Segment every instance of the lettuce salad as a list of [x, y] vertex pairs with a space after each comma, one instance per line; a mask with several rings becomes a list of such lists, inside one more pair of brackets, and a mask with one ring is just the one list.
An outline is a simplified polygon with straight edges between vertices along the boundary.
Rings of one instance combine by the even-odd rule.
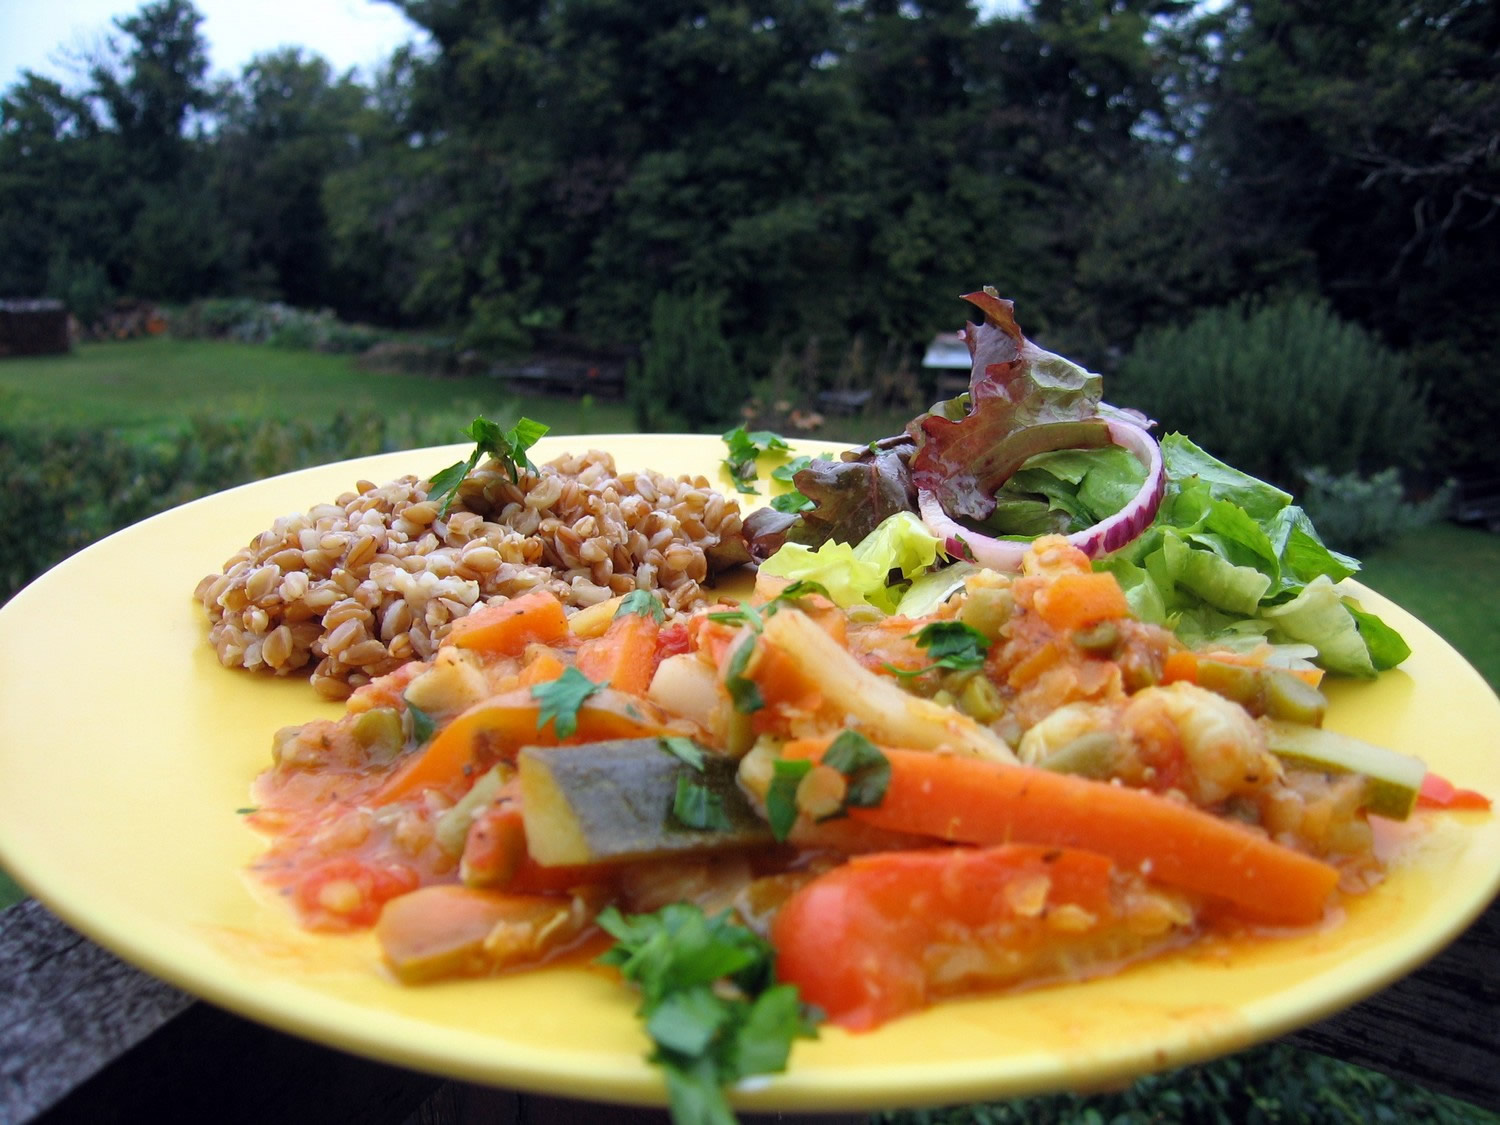
[[1139, 618], [1171, 628], [1188, 644], [1248, 648], [1270, 642], [1283, 662], [1310, 660], [1331, 672], [1368, 678], [1402, 662], [1411, 652], [1398, 633], [1360, 605], [1341, 582], [1359, 571], [1359, 561], [1325, 546], [1308, 516], [1286, 492], [1224, 464], [1180, 434], [1149, 437], [1150, 421], [1102, 402], [1099, 376], [1030, 343], [1015, 324], [1009, 303], [988, 290], [966, 297], [985, 312], [985, 325], [970, 325], [965, 333], [975, 365], [968, 394], [936, 405], [897, 435], [833, 462], [816, 461], [794, 474], [793, 483], [808, 505], [794, 514], [764, 509], [745, 521], [751, 552], [767, 574], [819, 583], [845, 608], [865, 603], [885, 612], [923, 612], [953, 591], [975, 564], [1007, 569], [1035, 536], [1062, 533], [1092, 557], [1096, 569], [1114, 572]]

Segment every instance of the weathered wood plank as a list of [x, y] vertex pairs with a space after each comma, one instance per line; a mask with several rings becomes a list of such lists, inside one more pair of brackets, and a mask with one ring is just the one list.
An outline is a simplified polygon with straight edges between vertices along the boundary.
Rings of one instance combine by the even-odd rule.
[[192, 998], [134, 969], [69, 929], [32, 899], [0, 913], [0, 1120], [20, 1122], [56, 1102], [113, 1059], [126, 1054], [154, 1031], [190, 1006]]
[[1293, 1044], [1383, 1072], [1500, 1113], [1500, 926], [1500, 905], [1498, 901], [1458, 940], [1418, 971], [1349, 1010], [1287, 1037]]

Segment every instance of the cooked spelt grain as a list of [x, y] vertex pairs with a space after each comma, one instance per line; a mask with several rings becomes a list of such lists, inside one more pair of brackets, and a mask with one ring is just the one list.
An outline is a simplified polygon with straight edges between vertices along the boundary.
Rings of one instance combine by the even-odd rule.
[[583, 608], [635, 589], [654, 590], [673, 613], [689, 611], [709, 599], [703, 587], [713, 572], [746, 560], [738, 503], [713, 491], [703, 477], [674, 479], [649, 471], [618, 472], [609, 454], [593, 451], [559, 458], [514, 482], [500, 464], [489, 462], [466, 477], [447, 516], [426, 495], [430, 482], [410, 475], [381, 486], [362, 480], [337, 500], [278, 520], [225, 563], [221, 573], [205, 576], [193, 593], [209, 613], [211, 641], [222, 664], [289, 674], [312, 664], [311, 683], [321, 694], [335, 699], [412, 658], [428, 659], [454, 622], [474, 608], [541, 588], [552, 590], [570, 607]]

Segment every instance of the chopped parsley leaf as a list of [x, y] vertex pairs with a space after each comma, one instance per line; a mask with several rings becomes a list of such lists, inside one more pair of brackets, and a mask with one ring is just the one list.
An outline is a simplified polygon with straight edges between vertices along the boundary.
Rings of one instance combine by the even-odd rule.
[[915, 636], [917, 645], [926, 650], [933, 659], [932, 663], [918, 669], [902, 669], [886, 663], [885, 669], [900, 677], [907, 678], [918, 676], [934, 670], [961, 671], [974, 671], [982, 668], [990, 645], [989, 639], [983, 634], [969, 626], [957, 621], [938, 621], [924, 626]]
[[744, 674], [755, 649], [756, 637], [755, 632], [746, 635], [731, 654], [726, 670], [725, 684], [736, 711], [742, 714], [751, 714], [765, 707], [764, 699], [758, 685]]
[[773, 451], [784, 451], [790, 448], [785, 439], [771, 431], [748, 431], [742, 425], [723, 434], [723, 439], [727, 446], [728, 454], [723, 463], [737, 490], [745, 494], [759, 494], [753, 484], [758, 478], [757, 459], [763, 453]]
[[862, 734], [846, 729], [835, 738], [823, 755], [822, 762], [842, 774], [848, 783], [843, 805], [847, 807], [874, 808], [882, 804], [891, 776], [890, 762], [875, 744]]
[[785, 841], [795, 824], [798, 816], [796, 793], [799, 784], [814, 765], [809, 759], [777, 759], [774, 763], [772, 780], [766, 796], [767, 819], [776, 841]]
[[727, 911], [711, 918], [695, 905], [677, 903], [652, 914], [624, 916], [613, 906], [600, 913], [597, 923], [617, 940], [599, 961], [618, 967], [624, 977], [639, 987], [642, 999], [638, 1012], [655, 1047], [649, 1060], [664, 1070], [674, 1121], [680, 1125], [733, 1125], [735, 1118], [723, 1092], [724, 1086], [747, 1076], [784, 1070], [794, 1040], [814, 1037], [822, 1013], [801, 1003], [796, 987], [775, 981], [773, 946], [731, 918]]
[[710, 831], [730, 829], [731, 825], [723, 806], [722, 796], [704, 784], [694, 780], [688, 774], [678, 774], [672, 809], [672, 815], [678, 822], [691, 829]]
[[415, 705], [406, 700], [406, 707], [410, 717], [412, 742], [416, 748], [420, 748], [430, 740], [438, 728], [438, 723], [432, 716]]
[[591, 696], [602, 690], [607, 684], [592, 681], [574, 666], [569, 666], [558, 680], [533, 686], [529, 692], [541, 706], [537, 720], [537, 730], [543, 729], [549, 720], [553, 722], [556, 735], [559, 739], [571, 737], [577, 731], [577, 714], [583, 703]]
[[665, 620], [666, 610], [661, 600], [649, 591], [638, 589], [626, 594], [613, 616], [616, 618], [632, 614], [653, 619], [659, 625]]
[[704, 757], [703, 750], [689, 738], [682, 736], [666, 736], [658, 739], [662, 749], [672, 754], [684, 763], [701, 772], [704, 768]]

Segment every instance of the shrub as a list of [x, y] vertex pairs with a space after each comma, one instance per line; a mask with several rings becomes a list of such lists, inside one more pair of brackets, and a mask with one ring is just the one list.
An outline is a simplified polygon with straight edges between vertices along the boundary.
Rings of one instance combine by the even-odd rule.
[[722, 298], [701, 291], [688, 295], [659, 294], [653, 303], [650, 334], [639, 369], [632, 369], [627, 392], [640, 430], [661, 430], [674, 415], [688, 430], [699, 430], [731, 420], [745, 397], [747, 389], [722, 330]]
[[[27, 533], [7, 536], [0, 546], [0, 603], [42, 572], [97, 539], [179, 503], [249, 481], [299, 468], [368, 454], [454, 442], [477, 411], [458, 408], [392, 416], [373, 412], [340, 414], [323, 421], [264, 419], [196, 419], [183, 429], [147, 443], [134, 442], [107, 428], [48, 429], [0, 424], [0, 519], [6, 527], [25, 528]], [[513, 416], [514, 410], [501, 408], [493, 417]]]
[[107, 311], [115, 295], [103, 266], [92, 260], [75, 261], [58, 251], [49, 263], [46, 285], [46, 294], [63, 301], [69, 312], [85, 327], [90, 327], [100, 320]]
[[1453, 486], [1447, 485], [1422, 502], [1410, 502], [1406, 499], [1399, 472], [1392, 467], [1367, 478], [1355, 473], [1336, 475], [1318, 467], [1304, 473], [1307, 484], [1300, 500], [1325, 542], [1334, 549], [1357, 555], [1401, 537], [1408, 532], [1442, 519], [1451, 507]]
[[210, 298], [193, 302], [168, 314], [168, 331], [177, 338], [208, 338], [340, 354], [359, 354], [390, 337], [390, 333], [367, 326], [340, 321], [331, 310], [311, 311], [276, 302], [265, 302], [248, 298]]
[[1184, 1068], [1142, 1078], [1120, 1093], [1094, 1095], [1060, 1094], [949, 1109], [900, 1111], [872, 1115], [871, 1125], [1186, 1125], [1236, 1125], [1243, 1122], [1331, 1125], [1425, 1121], [1434, 1125], [1493, 1125], [1494, 1115], [1469, 1104], [1431, 1094], [1417, 1086], [1282, 1043], [1271, 1043], [1200, 1066]]
[[1247, 472], [1290, 489], [1315, 465], [1337, 474], [1415, 466], [1427, 448], [1432, 434], [1422, 393], [1406, 373], [1399, 357], [1358, 326], [1339, 321], [1323, 303], [1301, 297], [1256, 309], [1244, 304], [1202, 312], [1186, 326], [1144, 333], [1122, 367], [1111, 400], [1139, 408], [1159, 420], [1163, 432], [1181, 431], [1217, 456]]

